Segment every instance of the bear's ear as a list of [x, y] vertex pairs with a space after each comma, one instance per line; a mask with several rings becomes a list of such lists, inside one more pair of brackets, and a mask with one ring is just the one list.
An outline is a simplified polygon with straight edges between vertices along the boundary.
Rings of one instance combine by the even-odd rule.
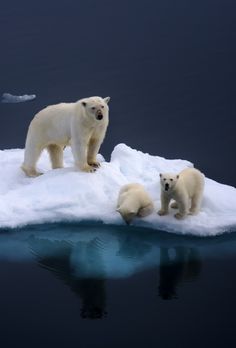
[[82, 102], [82, 104], [84, 107], [88, 104], [86, 102]]
[[176, 179], [179, 179], [179, 175], [178, 176], [177, 174]]
[[105, 97], [107, 98], [104, 98], [105, 103], [108, 104], [111, 98], [109, 97]]
[[162, 173], [159, 174], [160, 178], [162, 177]]

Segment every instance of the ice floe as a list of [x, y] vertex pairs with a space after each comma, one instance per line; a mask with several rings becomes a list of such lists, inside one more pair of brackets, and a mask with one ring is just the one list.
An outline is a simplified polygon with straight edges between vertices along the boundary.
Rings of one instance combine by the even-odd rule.
[[174, 218], [174, 210], [170, 210], [170, 215], [160, 217], [156, 213], [160, 206], [160, 195], [159, 172], [178, 172], [187, 167], [191, 167], [192, 163], [181, 159], [169, 160], [161, 157], [149, 155], [133, 149], [124, 144], [119, 144], [113, 150], [110, 162], [106, 162], [100, 154], [98, 158], [103, 163], [96, 173], [85, 173], [77, 171], [73, 166], [73, 159], [70, 148], [64, 150], [64, 169], [51, 170], [48, 154], [44, 152], [39, 161], [38, 168], [45, 174], [36, 178], [27, 178], [20, 168], [23, 158], [24, 150], [20, 149], [4, 150], [0, 151], [0, 165], [2, 169], [0, 173], [0, 228], [12, 228], [34, 224], [39, 224], [55, 222], [65, 222], [98, 221], [108, 224], [120, 225], [125, 224], [115, 209], [120, 186], [132, 182], [142, 183], [153, 199], [156, 211], [151, 215], [143, 219], [135, 218], [133, 225], [182, 234], [190, 234], [198, 236], [211, 236], [236, 230], [236, 188], [224, 185], [207, 178], [201, 212], [196, 216], [188, 216], [185, 220], [179, 221]]

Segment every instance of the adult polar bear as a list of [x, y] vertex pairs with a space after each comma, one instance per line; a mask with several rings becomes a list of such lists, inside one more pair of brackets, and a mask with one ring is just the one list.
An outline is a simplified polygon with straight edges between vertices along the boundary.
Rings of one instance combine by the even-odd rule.
[[27, 176], [34, 177], [41, 174], [36, 169], [36, 164], [43, 149], [47, 148], [49, 153], [53, 169], [63, 167], [63, 150], [65, 146], [70, 145], [71, 147], [76, 167], [85, 172], [94, 172], [100, 164], [96, 160], [99, 149], [104, 139], [109, 120], [109, 111], [108, 104], [110, 97], [103, 98], [99, 97], [88, 97], [80, 100], [74, 103], [62, 103], [49, 106], [37, 113], [31, 122], [28, 131], [25, 148], [24, 161], [21, 167]]

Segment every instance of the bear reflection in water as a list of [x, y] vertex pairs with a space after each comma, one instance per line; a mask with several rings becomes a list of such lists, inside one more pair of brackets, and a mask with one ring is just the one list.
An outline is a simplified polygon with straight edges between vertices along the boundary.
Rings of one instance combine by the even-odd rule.
[[[158, 292], [160, 297], [165, 300], [169, 300], [177, 297], [177, 292], [176, 287], [182, 282], [187, 281], [191, 281], [198, 277], [201, 270], [201, 263], [197, 249], [184, 247], [166, 248], [161, 247], [160, 252], [160, 261], [159, 274], [160, 276]], [[172, 251], [174, 255], [170, 256]]]
[[117, 278], [126, 278], [142, 270], [155, 267], [159, 267], [159, 278], [158, 294], [163, 300], [177, 298], [177, 288], [181, 282], [193, 280], [197, 277], [201, 269], [201, 263], [197, 249], [185, 246], [179, 246], [169, 247], [168, 245], [162, 246], [152, 240], [144, 239], [134, 235], [133, 236], [122, 233], [115, 236], [99, 235], [95, 236], [87, 240], [83, 240], [70, 242], [65, 240], [52, 240], [37, 238], [35, 235], [30, 237], [28, 241], [32, 252], [41, 268], [42, 267], [53, 273], [56, 277], [60, 279], [80, 298], [81, 304], [81, 318], [97, 319], [105, 317], [107, 313], [106, 306], [106, 279]]
[[[81, 276], [79, 276], [78, 272], [73, 269], [73, 264], [71, 264], [71, 259], [73, 252], [74, 245], [65, 241], [52, 241], [41, 239], [32, 238], [30, 242], [30, 246], [36, 258], [39, 265], [53, 273], [56, 277], [60, 279], [80, 298], [82, 303], [80, 312], [82, 318], [97, 319], [106, 316], [106, 302], [105, 283], [105, 279], [93, 278], [86, 277], [86, 257], [81, 265]], [[91, 249], [91, 244], [89, 247], [88, 243], [82, 242], [76, 244], [76, 251], [84, 254], [85, 248]], [[102, 261], [97, 252], [95, 259], [95, 263], [102, 269]], [[93, 248], [95, 252], [97, 250]], [[80, 265], [78, 265], [79, 269]]]

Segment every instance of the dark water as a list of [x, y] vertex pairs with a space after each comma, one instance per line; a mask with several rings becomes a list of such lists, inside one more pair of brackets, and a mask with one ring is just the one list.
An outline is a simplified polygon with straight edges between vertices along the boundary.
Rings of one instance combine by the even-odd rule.
[[[236, 109], [236, 20], [236, 3], [232, 0], [179, 0], [113, 1], [101, 0], [19, 1], [14, 0], [1, 2], [0, 15], [0, 93], [9, 92], [17, 95], [36, 94], [37, 98], [31, 102], [19, 104], [0, 104], [0, 149], [23, 147], [28, 125], [34, 114], [46, 105], [64, 101], [72, 101], [91, 95], [111, 96], [109, 129], [101, 151], [108, 160], [115, 145], [121, 142], [140, 150], [169, 158], [181, 158], [190, 160], [208, 176], [218, 181], [236, 186], [235, 143]], [[208, 239], [182, 237], [141, 229], [95, 226], [74, 226], [52, 225], [13, 231], [2, 231], [0, 235], [0, 347], [108, 347], [235, 347], [236, 273], [235, 247], [236, 242], [234, 234]]]
[[0, 347], [68, 347], [72, 346], [85, 347], [190, 347], [235, 347], [236, 263], [231, 261], [235, 253], [236, 237], [232, 234], [214, 238], [187, 238], [144, 229], [87, 224], [83, 225], [47, 225], [14, 231], [2, 231], [0, 238], [0, 277], [1, 281], [0, 312]]

